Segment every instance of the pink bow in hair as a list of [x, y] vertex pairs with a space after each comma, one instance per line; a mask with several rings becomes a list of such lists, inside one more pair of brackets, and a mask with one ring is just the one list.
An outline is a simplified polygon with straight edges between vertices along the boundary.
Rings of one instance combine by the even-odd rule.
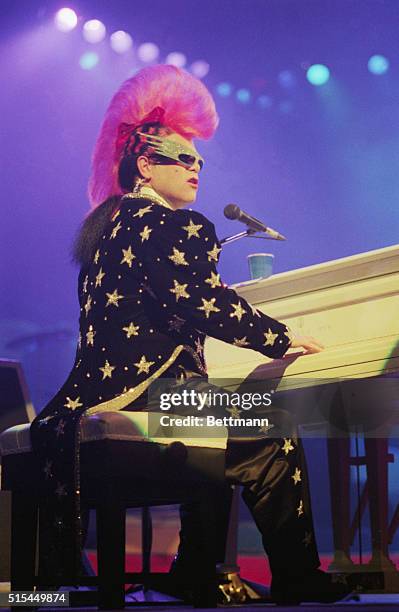
[[162, 123], [164, 118], [165, 112], [162, 107], [155, 107], [151, 112], [144, 117], [138, 124], [121, 123], [118, 128], [118, 134], [116, 142], [116, 151], [120, 153], [128, 141], [133, 135], [136, 130], [140, 127], [148, 123]]

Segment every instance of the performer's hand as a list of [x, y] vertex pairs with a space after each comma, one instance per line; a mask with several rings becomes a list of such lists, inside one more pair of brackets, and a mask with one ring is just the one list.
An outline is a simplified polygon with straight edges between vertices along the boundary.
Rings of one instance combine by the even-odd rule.
[[311, 336], [304, 336], [294, 335], [291, 344], [291, 348], [304, 348], [305, 350], [304, 354], [308, 354], [317, 353], [321, 352], [325, 347], [317, 340]]

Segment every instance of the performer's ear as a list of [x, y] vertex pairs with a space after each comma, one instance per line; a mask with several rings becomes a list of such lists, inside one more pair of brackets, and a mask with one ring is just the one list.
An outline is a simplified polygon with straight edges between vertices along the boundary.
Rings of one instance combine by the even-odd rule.
[[152, 165], [147, 157], [143, 155], [142, 155], [137, 158], [136, 165], [137, 163], [137, 168], [141, 176], [146, 179], [151, 179], [152, 177]]

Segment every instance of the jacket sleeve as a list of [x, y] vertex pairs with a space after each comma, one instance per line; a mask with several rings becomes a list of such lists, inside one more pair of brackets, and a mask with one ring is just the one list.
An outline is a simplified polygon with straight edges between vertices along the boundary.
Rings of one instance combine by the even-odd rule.
[[281, 358], [289, 347], [291, 340], [291, 332], [286, 325], [260, 312], [222, 282], [216, 267], [221, 249], [212, 223], [198, 212], [187, 210], [170, 211], [157, 223], [151, 238], [146, 244], [144, 259], [149, 288], [161, 302], [164, 308], [190, 323], [197, 329], [208, 335], [240, 347], [252, 349], [272, 358]]

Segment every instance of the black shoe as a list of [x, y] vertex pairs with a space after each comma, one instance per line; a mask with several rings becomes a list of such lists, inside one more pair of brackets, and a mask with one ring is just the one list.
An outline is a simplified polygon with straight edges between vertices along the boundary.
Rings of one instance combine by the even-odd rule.
[[345, 583], [334, 581], [334, 575], [326, 573], [320, 570], [312, 570], [301, 576], [290, 576], [281, 574], [273, 576], [270, 591], [271, 597], [276, 604], [283, 605], [297, 605], [303, 602], [333, 603], [344, 599], [353, 593], [353, 589]]

